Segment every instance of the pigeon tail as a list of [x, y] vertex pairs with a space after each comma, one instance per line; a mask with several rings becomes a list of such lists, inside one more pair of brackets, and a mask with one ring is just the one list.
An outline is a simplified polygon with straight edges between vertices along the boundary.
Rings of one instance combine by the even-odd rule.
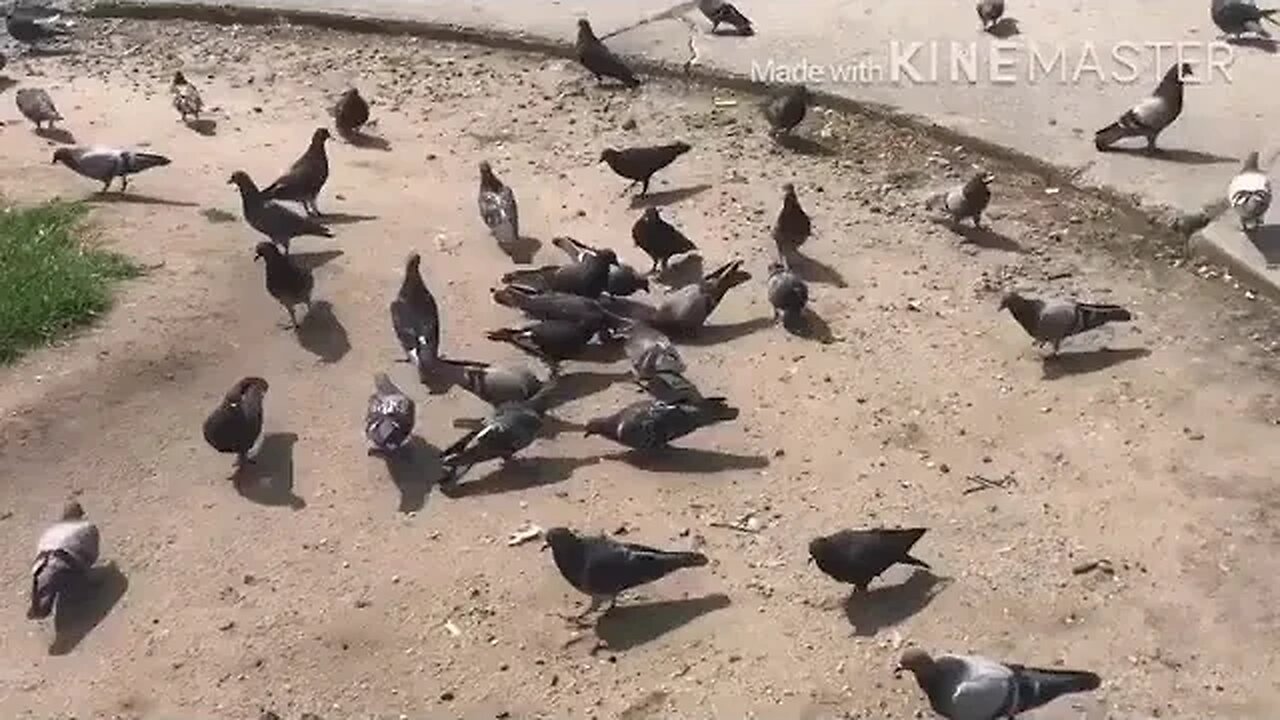
[[129, 169], [134, 172], [140, 172], [155, 167], [165, 166], [171, 164], [171, 160], [169, 158], [159, 154], [140, 152], [135, 152], [131, 154], [131, 160]]
[[1095, 147], [1099, 150], [1105, 150], [1120, 140], [1138, 134], [1132, 129], [1123, 124], [1124, 117], [1122, 120], [1113, 123], [1105, 128], [1098, 130], [1095, 134]]
[[739, 409], [729, 405], [725, 399], [717, 397], [718, 398], [706, 398], [699, 406], [707, 424], [731, 421], [737, 419], [740, 413]]
[[1132, 319], [1131, 313], [1126, 309], [1118, 305], [1098, 304], [1078, 304], [1079, 309], [1081, 332], [1093, 329], [1110, 322], [1126, 322]]
[[1100, 687], [1101, 679], [1097, 674], [1088, 671], [1058, 670], [1031, 668], [1018, 665], [1009, 665], [1015, 674], [1016, 689], [1015, 694], [1016, 707], [1010, 709], [1010, 715], [1015, 715], [1044, 705], [1063, 695], [1094, 690]]
[[665, 551], [649, 550], [653, 558], [666, 568], [673, 570], [684, 568], [706, 566], [709, 562], [708, 557], [702, 553], [687, 551], [680, 552], [674, 551]]
[[909, 554], [905, 554], [899, 561], [900, 564], [910, 565], [926, 569], [931, 569], [931, 567], [928, 563], [917, 558]]

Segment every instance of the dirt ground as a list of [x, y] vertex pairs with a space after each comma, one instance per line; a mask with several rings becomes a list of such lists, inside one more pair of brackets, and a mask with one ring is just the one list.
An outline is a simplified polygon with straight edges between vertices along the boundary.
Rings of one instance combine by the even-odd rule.
[[[904, 644], [1093, 669], [1106, 679], [1102, 691], [1031, 716], [1043, 719], [1275, 717], [1280, 711], [1274, 601], [1280, 569], [1280, 462], [1272, 310], [1232, 284], [1185, 266], [1157, 231], [1093, 198], [998, 162], [991, 235], [965, 244], [918, 209], [920, 199], [979, 161], [966, 151], [875, 119], [815, 112], [801, 132], [832, 153], [783, 151], [766, 140], [754, 98], [656, 80], [634, 95], [599, 89], [569, 62], [402, 38], [352, 36], [291, 28], [85, 21], [78, 56], [9, 61], [9, 76], [50, 90], [78, 142], [143, 146], [175, 161], [135, 178], [129, 196], [94, 199], [101, 239], [155, 269], [124, 287], [117, 309], [91, 332], [0, 371], [0, 583], [0, 717], [247, 719], [270, 707], [289, 720], [311, 711], [322, 718], [923, 718], [923, 696], [890, 670]], [[573, 426], [636, 396], [619, 365], [569, 364], [570, 400], [521, 466], [477, 468], [462, 497], [448, 499], [430, 486], [430, 463], [396, 477], [364, 451], [361, 422], [373, 372], [386, 369], [419, 400], [419, 433], [433, 448], [449, 444], [485, 407], [460, 391], [429, 397], [399, 358], [386, 309], [412, 249], [442, 306], [446, 354], [495, 361], [518, 356], [481, 333], [519, 319], [487, 298], [508, 261], [490, 240], [475, 211], [476, 163], [487, 158], [518, 195], [525, 232], [546, 242], [536, 261], [559, 261], [549, 238], [562, 234], [611, 247], [646, 267], [628, 232], [639, 211], [620, 195], [625, 183], [596, 162], [602, 147], [679, 139], [695, 146], [654, 188], [711, 264], [738, 255], [757, 278], [728, 296], [704, 338], [683, 348], [695, 381], [743, 408], [741, 420], [693, 434], [669, 459], [637, 463]], [[343, 215], [334, 240], [300, 239], [293, 248], [316, 266], [317, 297], [329, 302], [297, 337], [267, 294], [229, 174], [239, 168], [266, 184], [303, 149], [333, 96], [351, 83], [369, 95], [387, 150], [334, 143], [322, 210]], [[609, 532], [661, 547], [698, 547], [714, 561], [644, 588], [585, 633], [555, 616], [582, 603], [534, 543], [508, 548], [506, 535], [527, 521]], [[35, 538], [73, 493], [104, 532], [98, 597], [59, 627], [23, 618]], [[829, 345], [791, 336], [772, 324], [762, 282], [784, 181], [794, 181], [818, 228], [808, 247], [815, 309], [837, 339]], [[932, 527], [917, 549], [937, 575], [895, 570], [858, 600], [806, 562], [806, 541], [817, 533], [878, 524]], [[1137, 320], [1078, 340], [1068, 358], [1046, 364], [997, 299], [1013, 286], [1126, 304]], [[227, 387], [245, 373], [269, 379], [262, 470], [234, 483], [230, 459], [204, 446], [199, 425]], [[97, 186], [48, 161], [54, 144], [34, 135], [7, 99], [0, 107], [0, 187], [10, 200], [89, 196]], [[179, 67], [202, 89], [217, 130], [205, 137], [177, 122], [166, 84]], [[750, 515], [760, 528], [752, 534], [711, 525]]]

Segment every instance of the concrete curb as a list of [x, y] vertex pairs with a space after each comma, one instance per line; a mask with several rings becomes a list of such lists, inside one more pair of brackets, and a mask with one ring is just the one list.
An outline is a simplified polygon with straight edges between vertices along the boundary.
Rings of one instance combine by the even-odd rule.
[[1191, 254], [1227, 268], [1230, 273], [1248, 287], [1276, 301], [1280, 301], [1280, 267], [1271, 265], [1265, 255], [1250, 238], [1240, 228], [1232, 215], [1225, 215], [1209, 226], [1191, 236], [1187, 247]]

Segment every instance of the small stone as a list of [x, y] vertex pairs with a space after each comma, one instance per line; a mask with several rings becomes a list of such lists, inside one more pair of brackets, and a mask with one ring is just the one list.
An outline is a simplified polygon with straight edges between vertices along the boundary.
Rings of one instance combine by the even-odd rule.
[[372, 603], [368, 600], [363, 598], [359, 598], [354, 601], [354, 606], [358, 609], [363, 609], [369, 607]]
[[451, 691], [444, 691], [438, 698], [443, 702], [452, 702], [455, 698], [455, 694]]
[[624, 130], [633, 130], [637, 127], [636, 121], [632, 118], [628, 118], [622, 123], [621, 128]]

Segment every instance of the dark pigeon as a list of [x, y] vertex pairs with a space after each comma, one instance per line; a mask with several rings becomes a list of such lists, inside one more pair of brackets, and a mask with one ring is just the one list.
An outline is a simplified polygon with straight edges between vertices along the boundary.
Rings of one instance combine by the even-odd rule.
[[64, 509], [60, 520], [45, 530], [38, 540], [35, 560], [32, 569], [32, 581], [29, 608], [26, 615], [30, 619], [41, 619], [49, 617], [60, 600], [81, 590], [88, 580], [88, 572], [99, 558], [100, 548], [100, 534], [96, 525], [85, 519], [84, 510], [78, 502], [71, 501]]
[[927, 532], [926, 528], [843, 530], [833, 534], [816, 538], [809, 543], [810, 556], [824, 573], [838, 581], [854, 585], [858, 591], [865, 592], [871, 581], [895, 564], [908, 564], [928, 569], [930, 565], [908, 554], [913, 546]]
[[1004, 0], [978, 0], [976, 7], [977, 13], [984, 31], [991, 32], [998, 24], [1005, 11], [1005, 4]]
[[504, 328], [487, 333], [488, 339], [508, 343], [541, 360], [554, 370], [562, 361], [578, 357], [597, 333], [598, 327], [593, 324], [560, 320], [545, 320], [518, 328]]
[[811, 234], [812, 226], [810, 218], [801, 206], [792, 183], [785, 183], [783, 187], [784, 193], [783, 204], [773, 228], [773, 238], [782, 258], [805, 243]]
[[440, 318], [437, 302], [423, 281], [420, 271], [421, 256], [413, 251], [406, 260], [404, 276], [396, 297], [389, 305], [393, 329], [398, 340], [410, 361], [423, 377], [432, 371], [439, 356], [440, 336]]
[[350, 138], [358, 134], [360, 130], [368, 121], [370, 116], [368, 103], [355, 88], [349, 88], [343, 92], [332, 109], [336, 129], [344, 138]]
[[555, 526], [545, 533], [545, 542], [551, 547], [554, 561], [560, 573], [576, 590], [590, 596], [591, 602], [587, 609], [576, 617], [580, 619], [590, 614], [607, 601], [611, 610], [618, 595], [627, 590], [655, 581], [680, 569], [708, 565], [709, 559], [699, 552], [664, 551], [638, 544], [619, 542], [602, 536], [584, 537], [567, 528]]
[[542, 320], [565, 320], [600, 326], [605, 323], [605, 313], [598, 301], [578, 295], [551, 291], [540, 292], [532, 288], [513, 284], [491, 290], [492, 297], [498, 304], [520, 310], [531, 318]]
[[514, 194], [510, 187], [504, 184], [494, 175], [491, 165], [487, 161], [479, 163], [480, 183], [478, 197], [478, 206], [481, 217], [503, 251], [510, 256], [518, 252], [519, 236], [518, 208]]
[[41, 129], [43, 124], [49, 129], [54, 128], [54, 123], [64, 119], [57, 110], [49, 94], [43, 88], [19, 88], [15, 94], [15, 103], [21, 114], [28, 120], [34, 123], [37, 130]]
[[606, 162], [617, 175], [633, 181], [628, 189], [638, 183], [642, 184], [640, 197], [647, 195], [652, 176], [669, 165], [682, 155], [690, 151], [692, 146], [680, 141], [665, 145], [657, 146], [627, 148], [620, 150], [610, 148], [602, 151], [600, 161]]
[[530, 400], [546, 385], [534, 372], [524, 366], [496, 365], [480, 362], [451, 359], [440, 357], [437, 366], [437, 374], [451, 385], [457, 385], [478, 398], [495, 407], [508, 403], [523, 402]]
[[265, 282], [269, 294], [284, 306], [289, 315], [292, 329], [300, 327], [293, 307], [300, 304], [305, 305], [309, 312], [311, 305], [311, 295], [314, 285], [314, 280], [310, 270], [296, 265], [272, 243], [262, 242], [256, 246], [255, 260], [261, 258], [265, 264]]
[[441, 452], [441, 464], [446, 472], [441, 485], [453, 486], [476, 464], [497, 459], [507, 462], [517, 453], [533, 443], [541, 429], [543, 420], [543, 404], [555, 384], [549, 382], [537, 395], [525, 402], [508, 403], [498, 406], [480, 427], [466, 434]]
[[1131, 313], [1121, 306], [1112, 304], [1091, 304], [1062, 299], [1047, 300], [1025, 297], [1016, 292], [1010, 292], [1001, 300], [1000, 309], [1008, 309], [1015, 319], [1034, 340], [1036, 345], [1052, 345], [1054, 355], [1058, 352], [1061, 344], [1068, 337], [1092, 330], [1110, 322], [1126, 322], [1132, 319]]
[[1101, 678], [1093, 672], [1053, 668], [1038, 668], [996, 661], [984, 657], [943, 654], [934, 657], [919, 648], [910, 648], [902, 654], [896, 670], [912, 672], [920, 688], [925, 693], [934, 712], [949, 720], [1000, 720], [1011, 718], [1045, 705], [1064, 695], [1095, 690], [1101, 686]]
[[769, 100], [763, 106], [763, 112], [770, 126], [772, 134], [778, 135], [790, 133], [794, 128], [802, 122], [806, 114], [810, 98], [809, 90], [804, 85], [796, 85], [785, 90]]
[[698, 283], [681, 288], [667, 295], [656, 308], [649, 324], [658, 329], [673, 334], [691, 334], [701, 328], [729, 290], [749, 280], [752, 275], [741, 269], [742, 261], [736, 260], [725, 264], [708, 274]]
[[676, 228], [661, 217], [657, 208], [651, 207], [646, 209], [632, 227], [632, 237], [637, 247], [643, 250], [653, 261], [651, 272], [665, 269], [672, 257], [697, 250], [697, 246]]
[[327, 128], [317, 128], [313, 133], [309, 146], [284, 174], [261, 192], [266, 199], [291, 201], [300, 203], [307, 214], [311, 216], [321, 215], [315, 201], [329, 177], [329, 164], [324, 144], [332, 137]]
[[993, 174], [977, 172], [972, 175], [960, 186], [933, 195], [927, 199], [925, 205], [927, 209], [944, 211], [953, 225], [965, 219], [972, 219], [975, 228], [980, 227], [982, 214], [990, 204], [992, 194], [989, 186], [994, 179]]
[[607, 77], [617, 80], [627, 87], [634, 88], [641, 84], [631, 69], [596, 37], [588, 20], [579, 18], [575, 49], [577, 58], [582, 65], [591, 72], [598, 82]]
[[212, 411], [205, 421], [202, 428], [204, 439], [212, 448], [221, 453], [235, 453], [237, 465], [249, 462], [248, 454], [261, 434], [263, 422], [263, 400], [269, 386], [265, 379], [257, 377], [245, 377], [240, 380], [227, 392], [217, 408]]
[[1166, 73], [1152, 95], [1130, 108], [1115, 122], [1095, 133], [1095, 147], [1100, 151], [1105, 151], [1121, 139], [1132, 137], [1142, 137], [1146, 139], [1148, 152], [1156, 152], [1158, 135], [1178, 118], [1183, 108], [1184, 88], [1183, 79], [1193, 74], [1189, 63], [1174, 64]]
[[780, 317], [786, 328], [798, 328], [809, 299], [809, 288], [801, 277], [787, 268], [784, 263], [776, 262], [770, 264], [767, 288], [769, 302], [774, 310], [775, 318]]
[[415, 423], [416, 407], [415, 402], [396, 386], [385, 373], [377, 373], [374, 378], [375, 392], [369, 397], [365, 419], [365, 433], [371, 453], [391, 453], [406, 445], [411, 438]]
[[17, 7], [15, 2], [6, 16], [6, 28], [10, 36], [20, 43], [31, 46], [39, 45], [49, 40], [72, 35], [74, 23], [62, 17], [60, 12], [52, 8], [37, 6], [29, 6]]
[[1211, 16], [1216, 26], [1227, 36], [1234, 38], [1247, 34], [1251, 34], [1264, 39], [1272, 37], [1261, 23], [1263, 20], [1280, 25], [1274, 17], [1280, 9], [1274, 8], [1259, 8], [1250, 0], [1211, 0]]
[[122, 192], [128, 189], [128, 175], [137, 174], [152, 168], [166, 166], [171, 163], [170, 159], [162, 155], [100, 146], [92, 147], [63, 147], [55, 150], [52, 157], [52, 164], [60, 163], [82, 176], [103, 182], [102, 192], [107, 192], [115, 178], [119, 178]]
[[596, 254], [584, 256], [581, 261], [565, 265], [552, 265], [531, 269], [516, 270], [504, 274], [501, 279], [502, 283], [519, 285], [538, 290], [552, 291], [572, 294], [590, 298], [597, 298], [607, 289], [610, 267], [618, 262], [616, 255], [612, 250], [605, 249]]
[[637, 401], [610, 415], [591, 419], [586, 425], [585, 436], [601, 435], [635, 450], [654, 450], [667, 447], [670, 442], [683, 437], [701, 428], [736, 419], [740, 411], [730, 406], [720, 397], [699, 402], [665, 402], [654, 399]]
[[236, 184], [241, 197], [243, 214], [249, 225], [270, 239], [288, 253], [291, 241], [295, 237], [308, 236], [332, 238], [333, 234], [331, 230], [312, 219], [302, 216], [277, 202], [267, 199], [257, 187], [248, 174], [243, 171], [236, 171], [231, 176], [227, 184]]
[[744, 15], [731, 3], [724, 0], [698, 0], [698, 7], [705, 17], [712, 23], [711, 32], [716, 33], [721, 23], [731, 26], [738, 35], [749, 36], [755, 34], [751, 21]]
[[[610, 266], [606, 292], [612, 296], [625, 297], [642, 290], [647, 292], [650, 288], [649, 280], [632, 266], [619, 260]], [[587, 257], [600, 255], [602, 251], [567, 236], [553, 238], [552, 244], [567, 254], [574, 262], [581, 263]]]

